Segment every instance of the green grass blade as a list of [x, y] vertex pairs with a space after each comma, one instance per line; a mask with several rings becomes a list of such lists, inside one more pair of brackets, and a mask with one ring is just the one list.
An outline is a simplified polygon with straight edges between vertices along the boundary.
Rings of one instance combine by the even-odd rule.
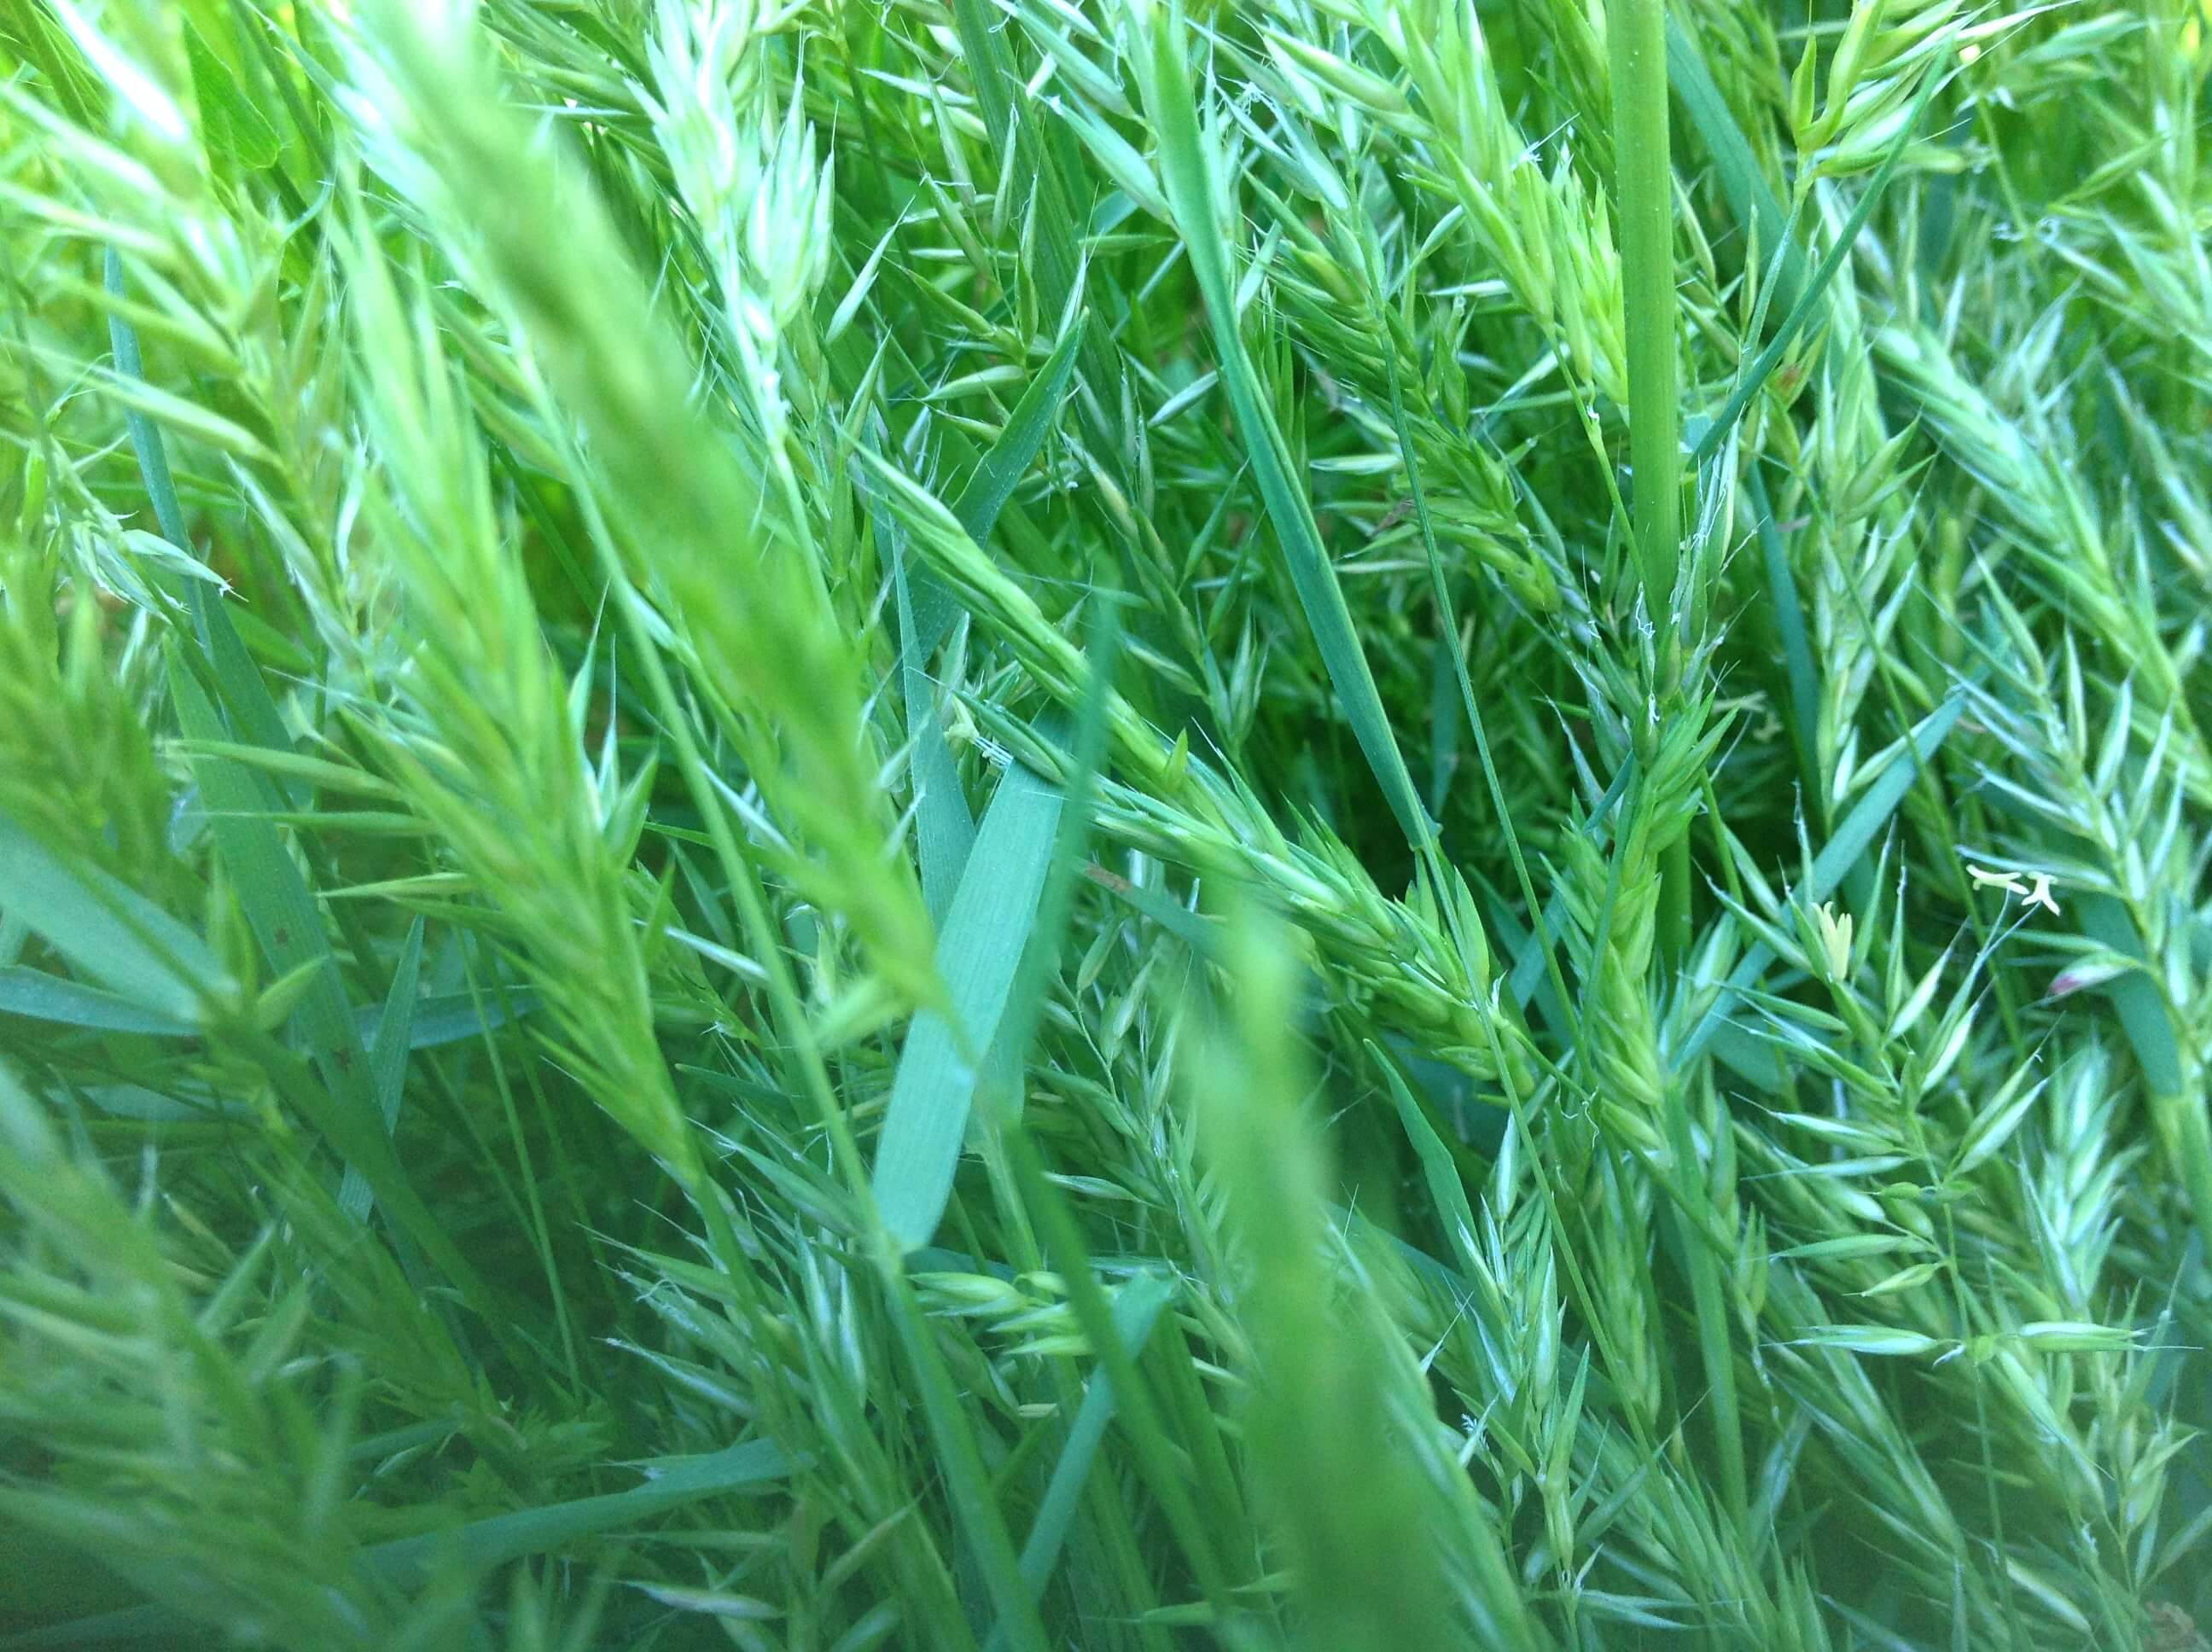
[[707, 1455], [666, 1460], [650, 1467], [647, 1482], [630, 1490], [543, 1506], [481, 1520], [449, 1531], [395, 1540], [368, 1549], [366, 1558], [375, 1570], [402, 1585], [425, 1580], [444, 1566], [473, 1570], [548, 1552], [644, 1521], [703, 1498], [778, 1483], [790, 1473], [790, 1464], [774, 1440], [757, 1439]]
[[[1440, 652], [1449, 653], [1451, 677], [1458, 688], [1462, 707], [1474, 739], [1486, 786], [1520, 890], [1534, 926], [1528, 938], [1540, 954], [1552, 991], [1550, 996], [1562, 1033], [1571, 1042], [1576, 1036], [1577, 1019], [1521, 845], [1519, 834], [1496, 766], [1486, 727], [1460, 644], [1460, 633], [1420, 468], [1407, 426], [1397, 367], [1394, 361], [1389, 368], [1393, 423], [1430, 572], [1431, 593], [1437, 608]], [[1518, 1001], [1525, 1006], [1528, 996], [1524, 993]]]
[[1383, 1073], [1405, 1134], [1413, 1148], [1432, 1203], [1464, 1268], [1470, 1263], [1478, 1229], [1458, 1164], [1394, 1062], [1371, 1042], [1368, 1047], [1372, 1061]]
[[1934, 94], [1947, 82], [1943, 75], [1929, 74], [1871, 179], [1860, 193], [1841, 230], [1765, 348], [1741, 373], [1727, 401], [1698, 437], [1691, 453], [1692, 465], [1701, 466], [1717, 451], [1794, 342], [1814, 317], [1827, 288], [1847, 259], [1863, 228], [1883, 195]]
[[[933, 923], [943, 926], [975, 841], [975, 828], [937, 710], [926, 664], [934, 646], [929, 629], [919, 617], [915, 587], [923, 583], [918, 571], [909, 569], [904, 552], [902, 530], [872, 493], [869, 501], [878, 542], [889, 548], [902, 641], [899, 667], [914, 774], [916, 844], [924, 901]], [[951, 597], [933, 581], [923, 586], [924, 596], [934, 598], [944, 617], [936, 632], [939, 637], [957, 610]]]
[[1755, 516], [1769, 609], [1781, 644], [1789, 701], [1786, 723], [1797, 751], [1808, 795], [1817, 805], [1821, 790], [1819, 778], [1818, 732], [1820, 678], [1805, 624], [1804, 612], [1785, 544], [1756, 465], [1747, 467], [1744, 480], [1746, 497]]
[[[2212, 1125], [2208, 1125], [2204, 1103], [2186, 1081], [2173, 1022], [2156, 982], [2142, 969], [2132, 969], [2115, 978], [2106, 988], [2142, 1075], [2153, 1116], [2166, 1153], [2183, 1182], [2200, 1236], [2212, 1236]], [[2124, 905], [2110, 895], [2096, 894], [2082, 897], [2082, 928], [2089, 937], [2122, 957], [2141, 960], [2144, 957], [2142, 941]]]
[[[535, 994], [525, 987], [509, 986], [488, 999], [466, 992], [427, 995], [414, 1005], [410, 1019], [410, 1049], [434, 1048], [476, 1038], [534, 1012], [538, 1004]], [[365, 1040], [375, 1037], [363, 1016], [362, 1035]]]
[[1609, 25], [1615, 161], [1630, 403], [1628, 410], [1635, 538], [1647, 611], [1657, 631], [1664, 690], [1673, 688], [1674, 602], [1680, 544], [1680, 475], [1672, 178], [1668, 136], [1665, 11], [1663, 0], [1622, 0]]
[[994, 1039], [1036, 916], [1063, 803], [1063, 792], [1018, 764], [1010, 767], [982, 819], [938, 946], [938, 965], [945, 981], [952, 1020], [931, 1009], [915, 1016], [896, 1074], [872, 1177], [884, 1224], [908, 1249], [931, 1241], [949, 1197], [979, 1078], [979, 1063]]
[[1144, 86], [1157, 136], [1163, 182], [1211, 325], [1223, 388], [1230, 399], [1252, 471], [1340, 708], [1409, 844], [1427, 845], [1433, 830], [1396, 740], [1305, 490], [1290, 475], [1287, 451], [1243, 342], [1218, 207], [1214, 151], [1201, 130], [1185, 57], [1184, 26], [1179, 14], [1163, 9], [1151, 19], [1151, 67]]
[[[274, 808], [274, 795], [264, 779], [238, 762], [204, 753], [191, 762], [207, 808], [210, 831], [270, 969], [278, 979], [306, 969], [313, 972], [295, 1010], [295, 1025], [334, 1092], [349, 1106], [372, 1110], [365, 1067], [366, 1049], [314, 897], [275, 825], [266, 817]], [[220, 739], [223, 723], [193, 675], [178, 662], [170, 673], [172, 691], [185, 732], [194, 740]]]
[[[1812, 903], [1827, 900], [1869, 848], [1958, 722], [1966, 706], [1964, 692], [1956, 690], [1915, 727], [1906, 744], [1863, 793], [1815, 858], [1802, 897]], [[1754, 987], [1774, 953], [1759, 941], [1748, 948], [1705, 1016], [1673, 1059], [1678, 1072], [1686, 1069], [1711, 1046], [1738, 997]]]
[[[200, 580], [180, 580], [201, 652], [217, 686], [217, 701], [236, 723], [239, 740], [276, 752], [289, 751], [291, 741], [277, 710], [227, 612]], [[191, 544], [159, 428], [141, 411], [125, 405], [126, 427], [161, 534], [179, 549], [190, 551]], [[142, 354], [135, 327], [118, 313], [112, 313], [108, 326], [118, 373], [128, 380], [143, 381]], [[121, 259], [112, 246], [105, 253], [105, 281], [109, 294], [122, 297], [125, 285]], [[306, 792], [295, 780], [280, 781], [292, 807], [305, 805]]]
[[[368, 1054], [370, 1088], [388, 1135], [395, 1130], [403, 1099], [408, 1054], [415, 1045], [412, 1023], [422, 943], [423, 924], [419, 915], [410, 927], [372, 1039]], [[371, 1205], [371, 1192], [357, 1169], [349, 1167], [341, 1188], [339, 1207], [356, 1220], [366, 1219]]]
[[1118, 617], [1110, 601], [1096, 610], [1084, 698], [1077, 708], [1073, 752], [1064, 773], [1062, 806], [1036, 915], [993, 1047], [987, 1077], [1004, 1089], [1006, 1106], [1018, 1111], [1024, 1096], [1019, 1071], [1043, 1017], [1051, 987], [1059, 976], [1062, 943], [1071, 919], [1079, 871], [1088, 861], [1086, 842], [1097, 777], [1106, 756], [1109, 708], [1121, 647]]
[[1756, 230], [1756, 245], [1764, 258], [1778, 258], [1771, 286], [1784, 314], [1793, 308], [1808, 280], [1802, 251], [1790, 237], [1789, 219], [1713, 79], [1698, 40], [1671, 9], [1665, 18], [1665, 52], [1668, 79], [1712, 163], [1723, 193], [1741, 225]]
[[1016, 404], [1002, 431], [948, 505], [975, 544], [986, 545], [997, 518], [1053, 428], [1067, 395], [1067, 390], [1087, 329], [1087, 317], [1079, 314]]
[[[977, 546], [985, 546], [1004, 507], [1054, 428], [1088, 331], [1086, 316], [1079, 314], [1038, 374], [1030, 381], [994, 442], [977, 463], [947, 507]], [[956, 600], [934, 577], [921, 568], [909, 570], [918, 655], [924, 663], [948, 633], [959, 611]]]
[[[445, 1531], [390, 1541], [365, 1549], [362, 1558], [372, 1569], [401, 1588], [417, 1588], [444, 1570], [476, 1571], [589, 1540], [605, 1533], [634, 1526], [706, 1497], [775, 1484], [788, 1474], [789, 1467], [773, 1441], [757, 1440], [700, 1456], [667, 1460], [646, 1484], [629, 1490], [493, 1516]], [[14, 1652], [176, 1637], [194, 1629], [188, 1620], [166, 1606], [149, 1604], [0, 1637], [0, 1652]]]
[[70, 963], [132, 1004], [170, 1019], [197, 1023], [204, 1002], [228, 998], [235, 990], [200, 937], [98, 868], [84, 864], [71, 869], [5, 815], [0, 815], [0, 909], [27, 926]]
[[[1076, 1413], [1020, 1554], [1021, 1576], [1034, 1594], [1042, 1595], [1071, 1528], [1094, 1460], [1117, 1410], [1112, 1379], [1103, 1369], [1092, 1380]], [[1174, 1284], [1153, 1275], [1131, 1281], [1115, 1297], [1113, 1310], [1114, 1327], [1125, 1356], [1132, 1361], [1140, 1355], [1160, 1311], [1174, 1298]]]
[[[1337, 1267], [1325, 1158], [1310, 1114], [1310, 1083], [1295, 1034], [1295, 992], [1288, 950], [1254, 913], [1240, 913], [1230, 924], [1230, 1005], [1184, 1079], [1200, 1120], [1200, 1145], [1220, 1184], [1228, 1232], [1249, 1270], [1235, 1305], [1255, 1361], [1243, 1433], [1296, 1572], [1296, 1591], [1317, 1644], [1353, 1652], [1455, 1644], [1464, 1634], [1442, 1566], [1437, 1526], [1458, 1503], [1424, 1473], [1418, 1449], [1396, 1423], [1431, 1411], [1405, 1356], [1376, 1334], [1382, 1310]], [[1500, 1645], [1539, 1644], [1492, 1530], [1471, 1527], [1454, 1534], [1480, 1552], [1486, 1606], [1498, 1613]]]
[[0, 1012], [64, 1026], [161, 1036], [197, 1036], [201, 1029], [193, 1020], [143, 1007], [126, 998], [27, 966], [14, 965], [0, 968]]

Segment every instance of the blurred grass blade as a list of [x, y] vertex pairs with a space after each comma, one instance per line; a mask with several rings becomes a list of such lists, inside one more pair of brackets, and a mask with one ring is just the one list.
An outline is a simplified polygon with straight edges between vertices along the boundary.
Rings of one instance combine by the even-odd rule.
[[100, 870], [86, 864], [70, 869], [6, 816], [0, 813], [0, 908], [25, 924], [70, 963], [136, 1005], [175, 1021], [198, 1022], [204, 1001], [225, 999], [235, 990], [200, 937]]
[[[423, 937], [423, 920], [418, 916], [410, 926], [370, 1043], [368, 1056], [370, 1089], [388, 1135], [394, 1133], [402, 1102], [408, 1055], [415, 1046], [412, 1023]], [[367, 1218], [372, 1203], [371, 1191], [357, 1169], [349, 1166], [339, 1195], [339, 1208], [357, 1220]]]
[[[684, 349], [655, 303], [587, 170], [507, 103], [471, 12], [385, 1], [364, 9], [372, 35], [358, 69], [371, 100], [397, 104], [395, 141], [427, 146], [438, 157], [404, 174], [434, 220], [465, 240], [485, 292], [526, 338], [546, 387], [588, 437], [588, 466], [576, 480], [596, 496], [662, 609], [685, 629], [689, 659], [744, 733], [751, 777], [814, 853], [789, 858], [788, 869], [854, 927], [873, 962], [914, 1003], [936, 1002], [942, 988], [928, 970], [930, 922], [907, 860], [882, 852], [890, 832], [865, 710], [860, 647], [833, 598], [816, 522], [796, 503], [788, 455], [714, 422], [693, 392]], [[732, 580], [742, 580], [745, 600], [731, 600]]]
[[163, 1036], [195, 1036], [201, 1030], [194, 1020], [143, 1007], [129, 999], [26, 966], [0, 967], [0, 1012], [61, 1025]]
[[1311, 1118], [1310, 1084], [1297, 1035], [1291, 951], [1255, 909], [1234, 914], [1229, 927], [1229, 991], [1217, 1024], [1183, 1080], [1200, 1122], [1200, 1146], [1220, 1185], [1227, 1229], [1248, 1270], [1234, 1304], [1255, 1362], [1243, 1433], [1295, 1571], [1297, 1594], [1316, 1643], [1346, 1652], [1387, 1652], [1453, 1643], [1459, 1637], [1431, 1522], [1440, 1511], [1393, 1418], [1428, 1409], [1427, 1397], [1406, 1391], [1410, 1370], [1370, 1333], [1363, 1292], [1340, 1289], [1324, 1156]]
[[[787, 1476], [789, 1467], [772, 1441], [755, 1440], [710, 1455], [666, 1461], [645, 1485], [627, 1491], [492, 1516], [447, 1531], [396, 1540], [366, 1548], [362, 1557], [369, 1567], [399, 1588], [417, 1589], [444, 1571], [475, 1572], [530, 1555], [544, 1553], [641, 1522], [708, 1497], [773, 1484]], [[13, 1652], [173, 1637], [198, 1631], [193, 1625], [166, 1606], [155, 1605], [117, 1611], [0, 1637], [0, 1652]]]

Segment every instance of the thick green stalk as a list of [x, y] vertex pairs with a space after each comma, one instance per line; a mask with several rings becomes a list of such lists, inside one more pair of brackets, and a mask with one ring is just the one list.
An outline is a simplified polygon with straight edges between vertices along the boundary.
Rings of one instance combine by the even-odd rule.
[[1672, 688], [1679, 671], [1679, 647], [1672, 623], [1673, 596], [1679, 556], [1680, 459], [1676, 374], [1676, 325], [1664, 7], [1662, 0], [1618, 0], [1610, 20], [1617, 212], [1622, 260], [1635, 542], [1646, 602], [1657, 630], [1663, 688]]
[[[1658, 694], [1665, 710], [1678, 708], [1681, 644], [1674, 623], [1674, 593], [1679, 564], [1680, 455], [1676, 367], [1676, 323], [1664, 0], [1616, 0], [1609, 18], [1617, 212], [1622, 260], [1634, 540], [1645, 606], [1654, 629]], [[1679, 959], [1689, 942], [1691, 877], [1686, 833], [1667, 854], [1660, 908], [1660, 950], [1670, 960]]]
[[[1655, 629], [1656, 689], [1665, 719], [1681, 716], [1681, 641], [1674, 618], [1680, 556], [1681, 455], [1680, 444], [1665, 0], [1615, 0], [1608, 18], [1627, 365], [1634, 536], [1646, 608]], [[1747, 1489], [1729, 1326], [1716, 1258], [1686, 1221], [1680, 1237], [1694, 1300], [1701, 1357], [1714, 1406], [1714, 1432], [1723, 1494], [1732, 1518], [1745, 1519]], [[1686, 829], [1670, 841], [1662, 864], [1658, 917], [1660, 952], [1669, 964], [1679, 963], [1689, 949], [1692, 874]], [[1668, 1086], [1668, 1132], [1687, 1185], [1702, 1193], [1703, 1167], [1694, 1157], [1683, 1088]]]

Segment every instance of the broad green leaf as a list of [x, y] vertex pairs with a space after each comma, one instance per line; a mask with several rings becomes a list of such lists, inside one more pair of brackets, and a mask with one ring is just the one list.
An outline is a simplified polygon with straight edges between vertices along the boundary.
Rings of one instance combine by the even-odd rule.
[[193, 1020], [143, 1008], [124, 997], [26, 966], [0, 967], [0, 1013], [86, 1029], [167, 1036], [194, 1036], [201, 1030]]
[[0, 814], [0, 908], [28, 926], [71, 963], [139, 1008], [173, 1020], [197, 1023], [204, 1001], [229, 998], [235, 990], [200, 937], [94, 865], [68, 866], [8, 817]]
[[946, 985], [952, 1019], [929, 1009], [916, 1014], [899, 1060], [873, 1169], [874, 1193], [887, 1230], [907, 1248], [927, 1243], [933, 1235], [950, 1193], [980, 1075], [980, 1064], [993, 1040], [1036, 916], [1063, 802], [1062, 791], [1017, 764], [1010, 767], [984, 816], [937, 947], [938, 966]]

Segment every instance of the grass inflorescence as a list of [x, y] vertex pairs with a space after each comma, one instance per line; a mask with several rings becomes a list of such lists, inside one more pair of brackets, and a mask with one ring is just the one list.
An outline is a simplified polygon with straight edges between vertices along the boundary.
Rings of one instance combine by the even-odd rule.
[[2181, 0], [1995, 10], [1948, 0], [16, 0], [0, 17], [0, 1645], [832, 1649], [2196, 1648], [2212, 1619], [2212, 273], [2199, 116], [2212, 15]]

